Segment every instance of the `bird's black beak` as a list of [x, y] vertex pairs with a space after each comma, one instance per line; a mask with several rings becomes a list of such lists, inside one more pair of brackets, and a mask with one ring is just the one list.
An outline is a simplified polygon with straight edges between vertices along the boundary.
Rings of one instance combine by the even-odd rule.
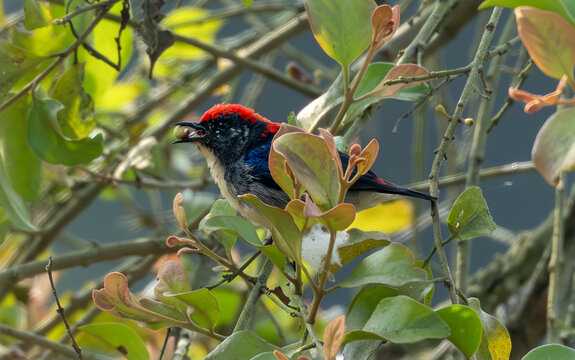
[[196, 141], [202, 138], [206, 135], [206, 130], [200, 123], [196, 122], [182, 122], [171, 125], [175, 127], [174, 135], [178, 140], [172, 143], [180, 143], [191, 142]]

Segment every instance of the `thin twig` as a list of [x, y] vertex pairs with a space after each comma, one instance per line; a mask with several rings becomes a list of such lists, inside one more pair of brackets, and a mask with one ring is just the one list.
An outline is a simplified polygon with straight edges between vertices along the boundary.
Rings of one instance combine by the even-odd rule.
[[[466, 182], [466, 188], [479, 184], [479, 173], [483, 164], [487, 135], [486, 129], [493, 106], [494, 102], [489, 99], [485, 99], [480, 102], [473, 130], [473, 137], [468, 159], [468, 168]], [[473, 244], [472, 239], [465, 241], [459, 241], [457, 244], [457, 259], [456, 282], [461, 291], [466, 292], [471, 258], [471, 248]], [[497, 92], [500, 72], [505, 59], [505, 56], [498, 56], [490, 62], [489, 66], [484, 77], [483, 66], [480, 70], [479, 74], [483, 84], [484, 91], [491, 96], [496, 96]], [[514, 17], [509, 17], [501, 33], [499, 42], [506, 45], [516, 33], [516, 23]], [[492, 91], [487, 89], [491, 88], [495, 89]]]
[[0, 323], [0, 333], [7, 336], [18, 339], [26, 343], [37, 345], [44, 348], [49, 349], [61, 355], [71, 359], [77, 359], [77, 354], [74, 350], [67, 346], [62, 344], [57, 343], [47, 339], [47, 338], [33, 333], [28, 331], [25, 331], [13, 328], [7, 325]]
[[68, 322], [64, 313], [64, 308], [62, 307], [58, 297], [53, 278], [52, 271], [53, 259], [51, 254], [48, 259], [48, 263], [45, 268], [48, 275], [52, 291], [57, 307], [57, 312], [60, 316], [65, 327], [67, 333], [72, 343], [72, 347], [77, 354], [78, 355], [78, 359], [83, 360], [82, 350], [76, 341], [73, 334], [71, 330]]
[[[499, 111], [491, 118], [490, 123], [486, 131], [489, 134], [493, 128], [493, 127], [497, 126], [504, 113], [511, 107], [515, 101], [509, 95], [505, 101], [505, 102]], [[520, 89], [523, 85], [530, 73], [531, 69], [533, 65], [533, 60], [529, 59], [526, 66], [523, 69], [517, 76], [517, 82], [515, 86], [516, 89]]]
[[[129, 241], [117, 243], [101, 245], [68, 253], [59, 257], [57, 262], [52, 267], [53, 270], [60, 270], [78, 266], [85, 266], [102, 261], [120, 258], [127, 256], [136, 255], [159, 254], [174, 251], [166, 246], [164, 239], [148, 239], [141, 241]], [[5, 286], [28, 277], [33, 276], [45, 271], [45, 261], [40, 260], [29, 262], [0, 271], [0, 286]]]
[[[495, 26], [500, 16], [502, 11], [500, 7], [495, 7], [492, 13], [484, 32], [472, 63], [472, 68], [455, 110], [448, 125], [438, 149], [436, 150], [436, 154], [429, 177], [430, 181], [430, 194], [437, 197], [439, 194], [439, 172], [451, 143], [454, 139], [455, 131], [461, 117], [469, 99], [472, 88], [478, 78], [478, 73], [486, 59], [487, 50], [493, 36]], [[434, 242], [439, 258], [442, 269], [442, 275], [452, 284], [448, 289], [452, 303], [457, 304], [458, 302], [449, 266], [446, 255], [442, 246], [441, 226], [439, 217], [439, 213], [436, 200], [431, 203], [431, 213], [433, 220], [433, 228]]]
[[67, 14], [61, 18], [55, 19], [51, 22], [56, 25], [62, 25], [67, 23], [71, 21], [75, 17], [85, 12], [91, 11], [100, 8], [104, 8], [109, 5], [113, 5], [120, 0], [105, 0], [107, 1], [98, 2], [82, 7], [78, 7], [72, 12]]
[[259, 273], [258, 273], [256, 282], [251, 290], [239, 316], [234, 328], [233, 333], [243, 330], [248, 330], [250, 322], [253, 317], [260, 296], [265, 293], [267, 280], [271, 272], [274, 268], [274, 265], [272, 261], [266, 258]]
[[172, 327], [167, 327], [166, 333], [163, 344], [160, 350], [160, 352], [158, 356], [158, 360], [162, 360], [167, 344], [171, 334]]

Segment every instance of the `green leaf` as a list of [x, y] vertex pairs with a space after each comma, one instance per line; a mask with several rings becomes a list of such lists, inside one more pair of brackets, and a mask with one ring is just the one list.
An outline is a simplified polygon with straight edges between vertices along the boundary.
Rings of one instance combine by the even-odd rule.
[[485, 312], [481, 308], [480, 301], [476, 298], [469, 298], [468, 301], [470, 307], [478, 314], [482, 324], [483, 332], [481, 343], [479, 348], [477, 351], [477, 358], [480, 359], [488, 358], [497, 359], [509, 359], [511, 351], [511, 340], [508, 331], [499, 319]]
[[230, 360], [230, 354], [233, 354], [233, 360], [249, 360], [262, 353], [271, 352], [280, 349], [262, 339], [253, 332], [248, 330], [243, 330], [235, 333], [228, 337], [221, 343], [210, 353], [203, 359], [208, 360]]
[[4, 168], [4, 161], [0, 155], [0, 204], [6, 213], [6, 214], [14, 226], [21, 230], [29, 232], [35, 232], [39, 230], [31, 223], [31, 216], [28, 208], [24, 202], [12, 187]]
[[531, 350], [521, 360], [554, 360], [571, 359], [575, 359], [575, 350], [566, 346], [558, 344], [546, 344], [548, 345], [543, 345]]
[[84, 333], [96, 338], [106, 345], [109, 349], [117, 352], [129, 360], [144, 360], [149, 359], [149, 354], [143, 340], [137, 332], [126, 325], [118, 322], [109, 323], [95, 323], [86, 325], [79, 327], [79, 330]]
[[285, 255], [301, 264], [301, 249], [302, 239], [300, 231], [293, 219], [285, 210], [265, 204], [255, 196], [251, 194], [247, 194], [239, 197], [240, 201], [247, 206], [250, 206], [253, 211], [258, 212], [262, 218], [266, 219], [271, 227], [272, 236], [275, 244], [280, 251]]
[[183, 322], [187, 321], [183, 314], [177, 310], [173, 307], [165, 304], [156, 300], [145, 298], [139, 300], [141, 306], [145, 309], [161, 315], [167, 317], [174, 319], [177, 321]]
[[412, 252], [406, 247], [397, 243], [391, 243], [383, 249], [376, 252], [370, 255], [361, 261], [352, 272], [349, 277], [340, 284], [340, 286], [346, 288], [362, 286], [368, 284], [380, 284], [390, 286], [396, 288], [412, 281], [425, 281], [427, 276], [426, 272], [422, 269], [418, 268], [414, 268], [414, 257]]
[[[244, 294], [239, 293], [236, 288], [228, 287], [223, 287], [221, 286], [210, 291], [216, 297], [220, 310], [220, 316], [217, 326], [220, 328], [228, 326], [233, 327], [238, 315], [245, 301]], [[285, 263], [285, 255], [283, 258]]]
[[69, 67], [57, 80], [50, 92], [50, 96], [64, 105], [64, 109], [58, 113], [58, 121], [65, 136], [71, 139], [77, 139], [86, 137], [93, 131], [96, 125], [94, 118], [94, 104], [91, 96], [86, 93], [82, 85], [84, 76], [85, 64], [75, 64]]
[[519, 34], [530, 56], [542, 72], [549, 76], [560, 80], [563, 75], [567, 75], [571, 84], [575, 83], [573, 71], [575, 64], [575, 45], [572, 40], [575, 38], [575, 27], [561, 16], [553, 12], [545, 11], [530, 7], [522, 6], [515, 9], [515, 13], [517, 21]]
[[461, 240], [467, 240], [491, 234], [495, 230], [496, 225], [493, 221], [486, 202], [483, 197], [481, 189], [475, 185], [462, 192], [455, 202], [448, 216], [447, 224], [452, 236]]
[[550, 185], [556, 186], [558, 182], [560, 172], [575, 170], [575, 136], [575, 107], [570, 107], [558, 111], [548, 118], [544, 125], [540, 129], [535, 140], [532, 151], [532, 160], [537, 170]]
[[448, 337], [450, 334], [450, 330], [447, 324], [430, 308], [406, 296], [400, 295], [393, 297], [388, 297], [381, 300], [366, 323], [361, 330], [355, 330], [346, 334], [345, 342], [380, 338], [395, 343], [414, 343], [426, 339], [439, 339]]
[[346, 320], [346, 326], [348, 330], [357, 330], [362, 328], [372, 315], [375, 309], [381, 300], [385, 298], [397, 296], [398, 292], [397, 290], [386, 286], [377, 285], [366, 287], [360, 290], [350, 303], [347, 313]]
[[48, 12], [42, 5], [39, 0], [24, 0], [24, 25], [27, 30], [32, 30], [46, 26], [50, 24], [48, 16]]
[[193, 309], [189, 315], [191, 320], [199, 326], [208, 329], [213, 329], [217, 323], [220, 317], [220, 311], [216, 297], [207, 289], [205, 288], [183, 293], [164, 293], [165, 296], [173, 296], [182, 301]]
[[511, 8], [515, 8], [519, 6], [528, 6], [544, 10], [551, 11], [560, 15], [575, 25], [575, 10], [573, 7], [573, 1], [569, 0], [548, 0], [544, 1], [538, 0], [486, 0], [477, 8], [480, 10], [495, 6], [503, 6]]
[[201, 229], [208, 232], [221, 230], [234, 235], [230, 237], [226, 237], [218, 236], [216, 237], [225, 247], [228, 253], [234, 245], [236, 236], [240, 237], [253, 246], [260, 246], [261, 242], [259, 238], [252, 222], [245, 218], [237, 216], [227, 215], [222, 216], [214, 216], [207, 219], [203, 222], [200, 228]]
[[[381, 83], [389, 71], [396, 64], [383, 62], [376, 62], [369, 65], [364, 76], [355, 93], [355, 98], [359, 98], [373, 90]], [[428, 95], [430, 91], [430, 86], [426, 83], [417, 83], [402, 88], [396, 93], [386, 98], [404, 101], [415, 102], [419, 101], [424, 97]], [[370, 96], [351, 105], [347, 112], [343, 122], [344, 126], [362, 115], [365, 110], [372, 105], [381, 102], [382, 98], [375, 96]], [[353, 80], [358, 81], [357, 78]]]
[[447, 324], [451, 330], [451, 333], [448, 338], [467, 358], [471, 358], [478, 348], [482, 338], [483, 330], [481, 322], [476, 312], [472, 309], [463, 305], [453, 305], [437, 310], [436, 312]]
[[[386, 62], [376, 62], [369, 65], [356, 91], [355, 96], [357, 98], [363, 96], [376, 88], [384, 79], [390, 70], [396, 66], [395, 64]], [[398, 100], [414, 102], [418, 101], [429, 94], [430, 88], [427, 83], [420, 83], [416, 84], [413, 84], [403, 88], [399, 92], [389, 97]], [[357, 82], [357, 77], [353, 80]]]
[[378, 247], [382, 247], [388, 245], [392, 240], [384, 233], [376, 231], [371, 231], [365, 232], [358, 229], [350, 229], [346, 231], [348, 238], [344, 243], [339, 244], [337, 249], [339, 256], [339, 263], [335, 265], [335, 263], [330, 266], [330, 273], [334, 274], [351, 261], [361, 255], [369, 251]]
[[21, 77], [40, 68], [40, 64], [45, 60], [33, 54], [24, 49], [3, 41], [0, 41], [0, 52], [3, 56], [0, 56], [0, 78], [0, 100], [4, 99], [6, 95]]
[[331, 57], [345, 67], [349, 66], [370, 44], [372, 35], [371, 21], [371, 16], [376, 6], [374, 0], [306, 0], [304, 3], [312, 31], [317, 41], [323, 50]]
[[18, 100], [0, 113], [0, 133], [2, 137], [2, 141], [6, 172], [10, 182], [17, 193], [26, 201], [34, 201], [38, 196], [43, 178], [42, 165], [41, 161], [37, 155], [33, 152], [28, 144], [27, 135], [27, 122], [26, 113], [29, 107], [29, 103], [30, 97], [26, 96]]
[[83, 163], [87, 163], [101, 155], [103, 150], [102, 143], [103, 138], [100, 133], [92, 138], [87, 137], [77, 140], [70, 140], [64, 137], [57, 119], [57, 113], [63, 109], [63, 105], [56, 100], [45, 97], [42, 89], [38, 87], [33, 98], [32, 106], [28, 114], [28, 140], [32, 149], [40, 158], [49, 163], [73, 166]]
[[315, 203], [324, 211], [330, 209], [337, 204], [339, 189], [338, 173], [335, 161], [325, 142], [321, 137], [306, 133], [289, 133], [275, 139], [273, 143], [274, 150], [281, 154], [286, 160], [298, 180], [302, 183]]

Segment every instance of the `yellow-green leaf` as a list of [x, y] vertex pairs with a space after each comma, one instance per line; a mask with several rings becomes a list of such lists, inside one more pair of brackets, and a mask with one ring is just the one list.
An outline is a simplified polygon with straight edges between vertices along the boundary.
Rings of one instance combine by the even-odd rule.
[[370, 20], [373, 12], [376, 7], [374, 0], [306, 0], [304, 3], [312, 31], [317, 41], [323, 50], [331, 57], [345, 67], [349, 66], [370, 44], [372, 35], [372, 29]]
[[50, 23], [48, 11], [44, 7], [38, 0], [25, 0], [24, 5], [24, 25], [27, 30], [32, 30], [46, 26]]

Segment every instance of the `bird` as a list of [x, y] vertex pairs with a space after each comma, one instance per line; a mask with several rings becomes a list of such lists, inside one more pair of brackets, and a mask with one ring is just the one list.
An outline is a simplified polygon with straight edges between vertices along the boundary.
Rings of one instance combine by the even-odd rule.
[[[198, 122], [181, 122], [174, 124], [178, 130], [176, 134], [177, 140], [173, 143], [195, 143], [205, 158], [212, 177], [223, 195], [239, 213], [261, 226], [267, 223], [249, 205], [239, 201], [238, 196], [246, 194], [253, 194], [266, 204], [284, 209], [290, 198], [274, 180], [270, 172], [268, 160], [273, 138], [280, 128], [281, 123], [273, 122], [258, 114], [254, 110], [238, 104], [216, 104], [202, 115]], [[396, 185], [378, 178], [374, 171], [370, 170], [356, 181], [348, 190], [345, 201], [354, 205], [358, 211], [369, 208], [389, 199], [389, 195], [400, 195], [433, 201], [437, 198], [423, 192]], [[349, 155], [339, 151], [344, 174], [348, 165]]]

